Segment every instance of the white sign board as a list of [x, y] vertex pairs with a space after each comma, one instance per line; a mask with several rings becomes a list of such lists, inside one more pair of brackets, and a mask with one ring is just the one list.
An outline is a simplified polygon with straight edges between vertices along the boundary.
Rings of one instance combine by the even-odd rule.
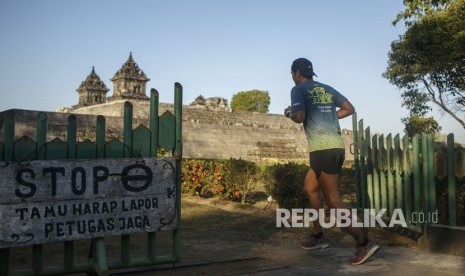
[[176, 174], [174, 158], [133, 158], [129, 159], [58, 160], [42, 160], [19, 163], [11, 162], [0, 162], [0, 248], [5, 248], [58, 241], [65, 241], [107, 236], [175, 229], [177, 224], [176, 201]]

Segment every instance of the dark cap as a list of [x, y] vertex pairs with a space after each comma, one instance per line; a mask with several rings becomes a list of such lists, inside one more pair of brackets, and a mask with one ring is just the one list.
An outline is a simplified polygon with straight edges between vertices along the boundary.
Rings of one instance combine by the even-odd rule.
[[311, 78], [316, 75], [313, 70], [313, 66], [311, 62], [308, 59], [304, 58], [299, 58], [295, 60], [294, 60], [291, 67], [291, 71], [294, 72], [298, 71], [304, 76], [308, 78]]

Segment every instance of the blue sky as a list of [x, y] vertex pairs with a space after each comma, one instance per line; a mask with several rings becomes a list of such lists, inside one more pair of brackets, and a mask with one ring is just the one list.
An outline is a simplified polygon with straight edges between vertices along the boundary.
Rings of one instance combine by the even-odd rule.
[[[270, 112], [280, 114], [290, 101], [289, 92], [293, 85], [290, 73], [290, 65], [295, 58], [306, 57], [313, 62], [318, 81], [331, 85], [348, 98], [356, 107], [358, 115], [373, 132], [386, 133], [402, 133], [403, 125], [399, 119], [408, 115], [408, 111], [401, 107], [400, 91], [380, 75], [386, 70], [390, 43], [405, 31], [403, 24], [392, 27], [391, 21], [403, 7], [401, 0], [314, 1], [310, 0], [211, 0], [133, 1], [107, 0], [93, 1], [85, 0], [75, 1], [45, 0], [41, 1], [1, 0], [0, 5], [0, 111], [12, 108], [52, 111], [60, 107], [72, 106], [78, 102], [77, 88], [93, 67], [112, 92], [111, 78], [132, 53], [135, 60], [150, 79], [147, 87], [158, 89], [161, 102], [173, 102], [173, 83], [179, 81], [184, 86], [184, 103], [189, 104], [198, 96], [210, 97], [219, 96], [230, 100], [236, 92], [256, 89], [269, 91], [271, 99]], [[446, 133], [454, 132], [457, 140], [465, 144], [465, 130], [446, 115], [432, 112]], [[342, 128], [351, 128], [351, 119], [341, 120]]]

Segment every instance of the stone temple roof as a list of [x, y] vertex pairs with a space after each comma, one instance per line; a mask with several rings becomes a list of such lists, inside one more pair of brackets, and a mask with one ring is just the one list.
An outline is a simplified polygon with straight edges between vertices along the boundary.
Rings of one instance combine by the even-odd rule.
[[150, 80], [145, 74], [138, 66], [136, 62], [133, 60], [132, 53], [130, 53], [128, 60], [124, 63], [120, 70], [116, 72], [112, 79], [111, 78], [112, 81], [123, 78], [127, 78], [145, 81], [149, 81]]
[[90, 90], [108, 92], [109, 90], [102, 80], [100, 78], [95, 72], [94, 66], [93, 68], [92, 66], [92, 71], [80, 85], [77, 91], [88, 90]]

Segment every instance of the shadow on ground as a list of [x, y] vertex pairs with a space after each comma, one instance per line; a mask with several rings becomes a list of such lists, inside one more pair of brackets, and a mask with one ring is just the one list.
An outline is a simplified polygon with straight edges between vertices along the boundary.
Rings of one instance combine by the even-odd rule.
[[354, 243], [351, 237], [335, 228], [326, 230], [325, 234], [331, 245], [327, 249], [314, 251], [302, 250], [299, 246], [300, 241], [312, 230], [307, 228], [276, 228], [274, 207], [256, 204], [256, 206], [245, 205], [193, 198], [185, 198], [183, 202], [182, 225], [182, 262], [173, 267], [158, 267], [156, 271], [129, 271], [131, 275], [221, 275], [349, 275], [354, 274], [377, 275], [465, 275], [465, 259], [458, 257], [424, 252], [417, 249], [415, 242], [403, 236], [381, 229], [373, 229], [369, 232], [372, 240], [381, 245], [382, 249], [373, 259], [361, 266], [352, 266], [347, 264], [347, 260], [354, 254]]

